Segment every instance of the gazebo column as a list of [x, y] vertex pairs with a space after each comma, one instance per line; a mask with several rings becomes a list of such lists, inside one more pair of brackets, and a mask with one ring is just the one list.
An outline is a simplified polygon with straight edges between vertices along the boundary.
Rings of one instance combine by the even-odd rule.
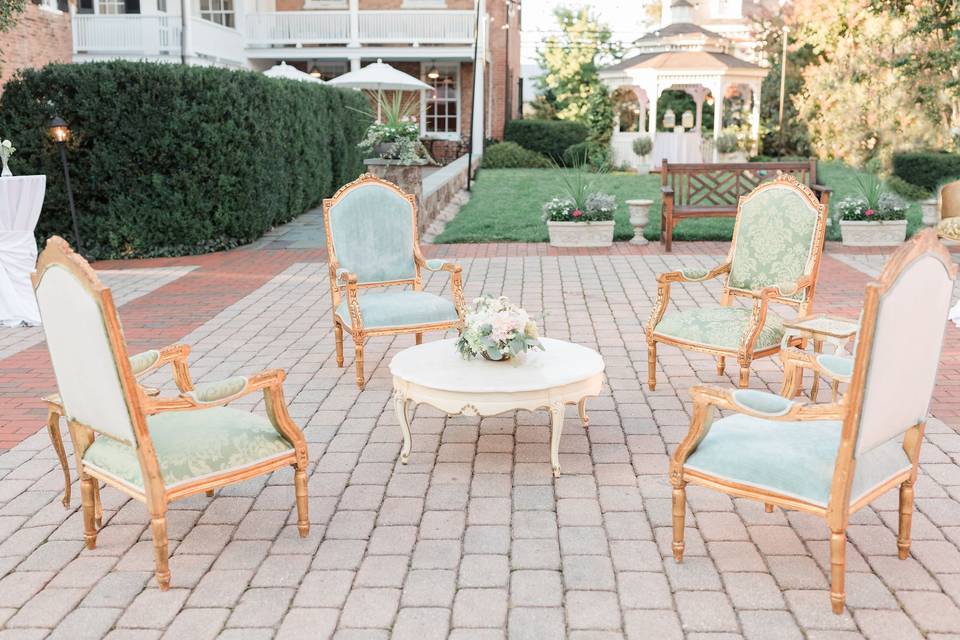
[[714, 162], [719, 162], [719, 153], [717, 149], [717, 142], [722, 130], [724, 94], [724, 89], [721, 83], [714, 88], [710, 88], [714, 98], [714, 127], [713, 136], [714, 140], [713, 157]]
[[700, 84], [683, 88], [695, 101], [696, 107], [696, 116], [694, 130], [698, 132], [701, 131], [702, 125], [702, 115], [703, 105], [708, 89]]

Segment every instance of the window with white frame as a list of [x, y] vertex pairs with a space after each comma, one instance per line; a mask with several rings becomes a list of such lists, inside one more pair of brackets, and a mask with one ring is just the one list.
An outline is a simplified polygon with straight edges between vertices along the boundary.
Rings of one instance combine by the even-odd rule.
[[98, 5], [98, 12], [102, 15], [107, 15], [122, 14], [126, 13], [124, 0], [99, 0]]
[[[459, 96], [460, 92], [459, 79], [459, 64], [443, 65], [435, 65], [431, 63], [422, 63], [421, 78], [434, 89], [426, 92], [425, 99], [422, 104], [422, 131], [427, 137], [450, 138], [459, 138]], [[429, 70], [435, 66], [439, 72], [438, 78], [429, 78]]]
[[235, 21], [234, 4], [233, 0], [200, 0], [200, 14], [203, 19], [231, 28], [235, 27]]

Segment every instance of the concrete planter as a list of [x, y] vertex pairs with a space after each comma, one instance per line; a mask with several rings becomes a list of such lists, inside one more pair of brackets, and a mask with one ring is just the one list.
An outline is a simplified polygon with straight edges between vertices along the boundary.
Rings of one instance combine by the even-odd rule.
[[742, 151], [733, 151], [735, 152], [723, 153], [718, 153], [720, 163], [744, 163], [748, 161], [746, 152]]
[[644, 236], [644, 230], [649, 220], [649, 210], [654, 201], [646, 199], [634, 199], [632, 200], [626, 200], [630, 215], [629, 221], [634, 230], [634, 237], [630, 240], [631, 244], [640, 245], [644, 245], [648, 244], [648, 240]]
[[577, 247], [581, 248], [610, 247], [613, 242], [614, 228], [615, 222], [610, 221], [574, 222], [561, 222], [547, 221], [550, 245], [556, 247]]
[[840, 225], [843, 245], [860, 247], [879, 246], [898, 246], [906, 240], [907, 220], [881, 221], [877, 222], [867, 221], [853, 221], [841, 220]]
[[920, 201], [920, 203], [922, 214], [922, 223], [926, 226], [935, 226], [938, 222], [938, 199], [935, 197]]

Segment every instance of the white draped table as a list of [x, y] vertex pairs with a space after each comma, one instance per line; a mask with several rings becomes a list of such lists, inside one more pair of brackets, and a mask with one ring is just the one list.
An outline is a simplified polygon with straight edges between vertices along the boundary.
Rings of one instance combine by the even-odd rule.
[[40, 316], [30, 277], [36, 266], [37, 252], [34, 230], [40, 215], [45, 192], [46, 175], [0, 177], [0, 326], [40, 325]]

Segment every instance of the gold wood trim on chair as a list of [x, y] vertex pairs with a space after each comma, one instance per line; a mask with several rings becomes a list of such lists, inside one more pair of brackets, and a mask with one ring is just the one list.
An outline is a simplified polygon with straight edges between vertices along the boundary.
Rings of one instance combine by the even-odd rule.
[[[447, 262], [439, 269], [450, 273], [451, 291], [458, 317], [456, 321], [371, 329], [364, 328], [359, 299], [359, 290], [377, 287], [411, 285], [416, 292], [422, 290], [422, 268], [430, 268], [420, 249], [417, 222], [417, 212], [416, 196], [405, 193], [395, 184], [367, 172], [342, 187], [331, 197], [323, 200], [323, 212], [328, 258], [328, 274], [330, 283], [337, 362], [338, 366], [343, 367], [343, 334], [345, 330], [353, 339], [355, 347], [356, 382], [359, 390], [365, 387], [364, 362], [364, 343], [369, 337], [415, 333], [418, 345], [424, 332], [440, 330], [458, 329], [462, 327], [465, 311], [462, 281], [462, 270], [461, 265]], [[407, 201], [411, 208], [412, 236], [415, 274], [413, 278], [378, 282], [358, 282], [356, 274], [341, 272], [334, 245], [331, 224], [331, 209], [351, 191], [372, 183], [388, 189]], [[335, 313], [345, 295], [351, 322], [346, 323]]]

